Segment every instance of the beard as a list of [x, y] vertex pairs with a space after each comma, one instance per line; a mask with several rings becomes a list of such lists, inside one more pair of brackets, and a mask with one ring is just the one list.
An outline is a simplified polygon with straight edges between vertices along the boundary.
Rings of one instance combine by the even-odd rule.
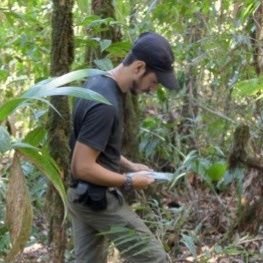
[[138, 81], [134, 80], [132, 83], [132, 86], [130, 88], [130, 92], [134, 95], [138, 95], [140, 92]]

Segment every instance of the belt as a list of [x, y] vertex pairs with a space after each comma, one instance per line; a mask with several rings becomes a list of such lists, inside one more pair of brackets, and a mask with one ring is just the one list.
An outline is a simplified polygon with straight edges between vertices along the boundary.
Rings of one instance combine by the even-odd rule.
[[[72, 188], [76, 188], [78, 187], [80, 183], [87, 184], [87, 185], [90, 183], [80, 180], [73, 180], [75, 181], [71, 181], [70, 185], [68, 186]], [[115, 187], [105, 187], [107, 188], [106, 190], [110, 192], [119, 192], [119, 189]]]

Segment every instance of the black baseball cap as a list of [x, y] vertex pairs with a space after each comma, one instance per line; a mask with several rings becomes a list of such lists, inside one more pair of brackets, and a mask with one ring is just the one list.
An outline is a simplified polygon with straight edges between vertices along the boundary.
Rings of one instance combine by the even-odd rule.
[[157, 77], [159, 83], [160, 83], [165, 87], [172, 90], [177, 88], [177, 83], [173, 67], [174, 57], [171, 47], [167, 40], [159, 34], [151, 32], [146, 32], [141, 34], [135, 42], [131, 51], [133, 55], [134, 55], [136, 59], [141, 60], [145, 62], [147, 67], [154, 71]]

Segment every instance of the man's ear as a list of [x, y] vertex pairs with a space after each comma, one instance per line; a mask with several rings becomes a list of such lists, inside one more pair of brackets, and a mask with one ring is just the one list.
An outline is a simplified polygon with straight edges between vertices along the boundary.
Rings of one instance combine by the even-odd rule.
[[133, 62], [133, 70], [134, 74], [135, 74], [139, 77], [143, 76], [145, 74], [146, 68], [146, 64], [145, 62], [140, 60], [137, 60]]

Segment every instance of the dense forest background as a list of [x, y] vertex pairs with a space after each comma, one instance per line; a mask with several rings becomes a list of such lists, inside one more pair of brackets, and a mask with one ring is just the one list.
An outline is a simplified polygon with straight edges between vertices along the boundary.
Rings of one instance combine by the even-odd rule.
[[[174, 65], [180, 87], [178, 91], [170, 92], [159, 86], [158, 93], [136, 97], [129, 94], [125, 97], [125, 133], [122, 150], [131, 159], [145, 163], [159, 171], [174, 173], [174, 179], [171, 183], [155, 185], [146, 191], [139, 191], [128, 197], [132, 205], [163, 244], [173, 262], [263, 262], [263, 150], [263, 106], [262, 102], [263, 74], [263, 0], [210, 1], [178, 0], [77, 0], [40, 0], [24, 1], [2, 0], [0, 6], [0, 93], [0, 262], [74, 262], [74, 258], [70, 227], [65, 208], [65, 194], [68, 183], [69, 167], [67, 142], [70, 131], [70, 118], [74, 98], [79, 96], [99, 100], [104, 99], [79, 88], [86, 77], [112, 68], [122, 60], [138, 35], [146, 31], [155, 31], [167, 37], [172, 45], [176, 60]], [[122, 262], [118, 253], [112, 246], [108, 262]], [[134, 234], [127, 232], [127, 240], [132, 240]]]

